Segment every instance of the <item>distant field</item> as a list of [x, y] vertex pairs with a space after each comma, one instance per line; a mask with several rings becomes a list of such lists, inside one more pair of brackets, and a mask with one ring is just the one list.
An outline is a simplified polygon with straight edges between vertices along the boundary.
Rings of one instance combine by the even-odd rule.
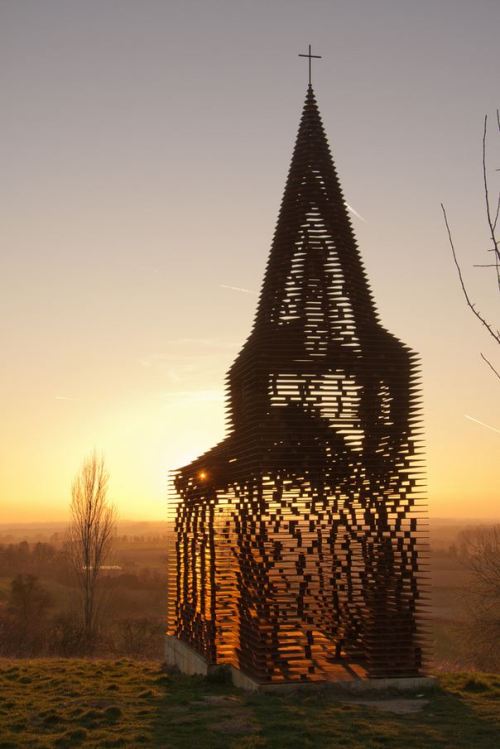
[[[432, 551], [429, 564], [428, 622], [430, 655], [435, 668], [447, 671], [469, 667], [474, 662], [467, 636], [462, 625], [467, 617], [467, 589], [472, 583], [469, 573], [449, 548], [456, 544], [460, 531], [480, 521], [459, 521], [432, 519], [431, 524]], [[109, 615], [106, 621], [130, 619], [141, 617], [149, 619], [161, 628], [166, 613], [166, 523], [122, 523], [109, 563], [119, 565], [124, 576], [123, 580], [113, 580], [107, 589]], [[29, 538], [32, 545], [36, 539], [50, 541], [57, 549], [63, 536], [64, 524], [47, 524], [0, 526], [0, 535], [4, 534], [4, 543]], [[55, 579], [38, 568], [24, 570], [37, 575], [50, 595], [53, 605], [49, 612], [50, 617], [72, 608], [75, 593], [70, 586], [61, 583], [62, 575]], [[8, 576], [0, 570], [0, 606], [7, 600], [14, 571]], [[156, 577], [150, 586], [145, 578], [134, 581], [125, 576], [142, 576], [146, 571]], [[140, 651], [115, 651], [122, 652], [136, 654]], [[149, 650], [148, 656], [153, 657], [157, 654]], [[100, 654], [109, 654], [109, 650], [103, 649]], [[58, 534], [58, 540], [54, 540], [54, 534]]]
[[440, 676], [438, 689], [405, 697], [388, 695], [365, 698], [376, 701], [369, 705], [355, 704], [329, 690], [280, 695], [249, 695], [222, 684], [211, 683], [200, 677], [168, 676], [155, 662], [64, 659], [20, 661], [2, 659], [0, 663], [0, 749], [67, 747], [156, 747], [164, 749], [251, 749], [259, 747], [271, 749], [306, 749], [310, 747], [372, 749], [378, 747], [431, 749], [438, 747], [481, 749], [497, 747], [500, 727], [500, 675], [465, 673]]
[[466, 618], [467, 614], [465, 606], [467, 588], [472, 584], [470, 574], [456, 558], [440, 551], [436, 551], [431, 555], [430, 588], [430, 656], [438, 668], [447, 670], [470, 665], [470, 655], [466, 637], [461, 626]]

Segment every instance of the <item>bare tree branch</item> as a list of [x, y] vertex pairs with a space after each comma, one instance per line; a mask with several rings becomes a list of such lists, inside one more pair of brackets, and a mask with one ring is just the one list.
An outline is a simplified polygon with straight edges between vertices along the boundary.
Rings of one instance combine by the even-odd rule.
[[[495, 260], [497, 276], [497, 284], [500, 291], [500, 251], [497, 240], [495, 236], [495, 231], [498, 214], [498, 208], [500, 197], [497, 201], [495, 218], [493, 221], [491, 214], [488, 179], [487, 177], [486, 154], [487, 119], [487, 113], [484, 119], [484, 123], [482, 147], [482, 155], [483, 177], [485, 201], [487, 218], [495, 253]], [[498, 119], [498, 109], [497, 111], [497, 121]]]
[[486, 357], [481, 353], [482, 354], [480, 354], [482, 358], [494, 373], [500, 380], [500, 374]]
[[465, 298], [468, 305], [474, 314], [480, 321], [488, 331], [495, 341], [500, 344], [500, 334], [494, 331], [492, 327], [477, 309], [470, 299], [464, 282], [460, 266], [458, 262], [450, 229], [445, 208], [443, 204], [441, 203], [442, 210], [446, 227], [455, 265], [457, 269], [458, 275]]
[[[495, 214], [495, 218], [493, 224], [493, 229], [496, 230], [496, 228], [500, 211], [500, 193], [499, 193], [497, 201], [496, 211]], [[496, 170], [499, 171], [500, 171], [500, 170]]]

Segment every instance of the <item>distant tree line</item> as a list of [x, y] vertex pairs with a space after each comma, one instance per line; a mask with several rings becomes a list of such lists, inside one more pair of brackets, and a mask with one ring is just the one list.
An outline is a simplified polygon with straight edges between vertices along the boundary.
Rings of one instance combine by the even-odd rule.
[[[0, 544], [0, 578], [10, 578], [19, 575], [33, 575], [40, 579], [56, 581], [69, 586], [74, 585], [74, 580], [71, 573], [65, 548], [59, 548], [47, 543], [38, 542], [30, 544], [27, 540], [15, 543]], [[122, 571], [115, 570], [112, 576], [107, 577], [105, 569], [101, 581], [103, 586], [111, 588], [124, 587], [132, 589], [163, 589], [165, 585], [165, 572], [147, 567], [136, 568], [136, 564], [132, 563], [129, 570], [124, 564]]]
[[[102, 620], [90, 644], [79, 613], [77, 588], [58, 584], [53, 593], [49, 580], [41, 580], [29, 571], [14, 575], [0, 601], [0, 656], [14, 657], [108, 655], [126, 655], [139, 658], [144, 657], [150, 658], [160, 655], [164, 626], [162, 612], [165, 589], [165, 578], [155, 572], [142, 571], [138, 575], [126, 573], [117, 577], [102, 579], [102, 591], [109, 594], [108, 603], [113, 604], [104, 607]], [[129, 612], [138, 593], [141, 597], [133, 615]], [[17, 548], [17, 544], [7, 548], [7, 552]], [[153, 604], [158, 598], [161, 602], [160, 606]], [[7, 554], [9, 561], [16, 556]]]
[[16, 543], [0, 544], [0, 577], [14, 576], [20, 574], [27, 575], [31, 574], [52, 579], [61, 579], [68, 580], [67, 571], [67, 560], [63, 550], [47, 543], [38, 542], [30, 545], [26, 540]]

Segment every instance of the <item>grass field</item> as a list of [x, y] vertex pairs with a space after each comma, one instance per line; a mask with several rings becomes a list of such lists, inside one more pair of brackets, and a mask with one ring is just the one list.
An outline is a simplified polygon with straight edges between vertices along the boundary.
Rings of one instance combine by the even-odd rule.
[[64, 659], [20, 661], [2, 659], [0, 663], [0, 749], [56, 747], [161, 747], [165, 749], [250, 749], [257, 746], [278, 749], [300, 749], [308, 747], [386, 747], [430, 749], [437, 747], [481, 749], [498, 746], [500, 723], [500, 675], [465, 673], [440, 676], [437, 689], [403, 698], [388, 694], [362, 698], [372, 704], [353, 703], [351, 698], [326, 690], [279, 695], [249, 695], [224, 684], [218, 684], [201, 678], [167, 674], [155, 662]]

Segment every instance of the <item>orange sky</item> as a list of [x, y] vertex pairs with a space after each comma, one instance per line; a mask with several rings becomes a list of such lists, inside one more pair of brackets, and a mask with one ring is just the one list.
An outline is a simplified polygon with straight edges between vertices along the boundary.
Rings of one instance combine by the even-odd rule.
[[[278, 2], [267, 5], [217, 1], [67, 4], [59, 0], [3, 4], [0, 21], [0, 66], [5, 116], [0, 155], [4, 175], [0, 191], [1, 288], [0, 453], [0, 522], [60, 519], [67, 516], [71, 481], [86, 453], [103, 450], [111, 476], [110, 493], [122, 518], [165, 518], [167, 469], [183, 464], [214, 444], [223, 435], [223, 376], [250, 329], [305, 94], [306, 68], [297, 56], [310, 42], [323, 59], [316, 64], [313, 83], [348, 203], [361, 215], [352, 220], [384, 325], [422, 355], [430, 508], [434, 516], [498, 518], [500, 425], [499, 385], [478, 356], [480, 351], [498, 364], [498, 353], [464, 305], [452, 263], [438, 203], [445, 201], [472, 296], [492, 319], [498, 314], [498, 294], [488, 270], [471, 267], [486, 260], [487, 236], [481, 192], [481, 139], [483, 115], [496, 109], [499, 6], [486, 0], [473, 5], [464, 2], [374, 3]], [[500, 155], [491, 140], [491, 180]]]

